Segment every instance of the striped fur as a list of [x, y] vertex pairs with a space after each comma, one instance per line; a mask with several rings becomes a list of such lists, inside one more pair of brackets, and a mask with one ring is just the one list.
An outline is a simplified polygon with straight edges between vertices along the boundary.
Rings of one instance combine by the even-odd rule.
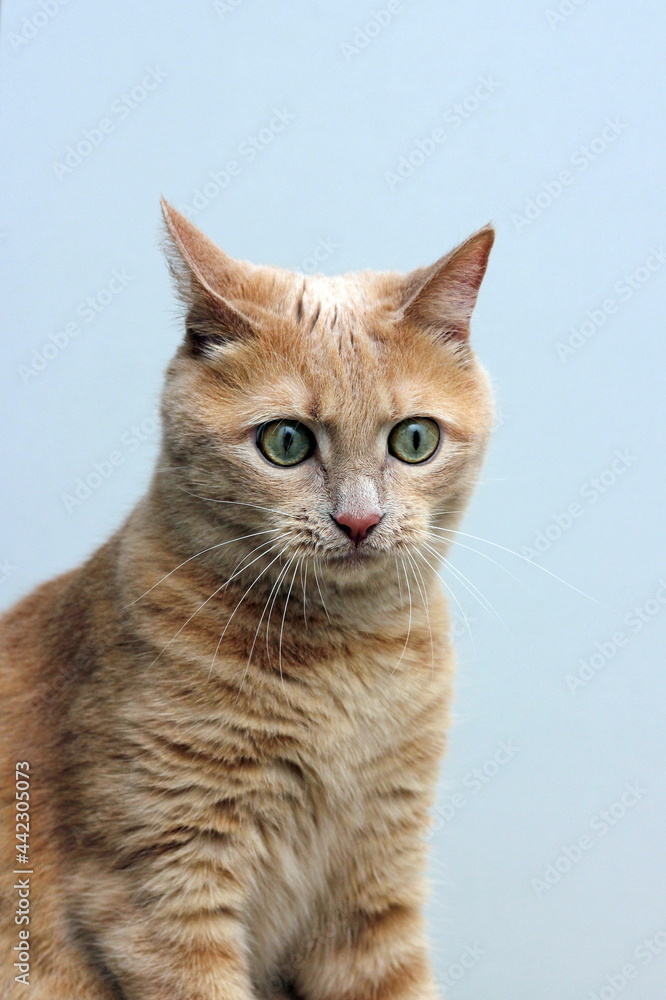
[[[487, 381], [467, 343], [467, 326], [493, 237], [484, 230], [435, 266], [407, 276], [368, 273], [337, 278], [311, 277], [232, 261], [167, 205], [171, 263], [187, 311], [188, 336], [168, 369], [163, 402], [163, 445], [150, 489], [121, 528], [85, 565], [39, 588], [4, 616], [0, 656], [1, 710], [0, 997], [10, 1000], [29, 994], [14, 980], [15, 906], [14, 764], [28, 760], [31, 774], [31, 999], [43, 1000], [229, 1000], [289, 996], [312, 1000], [430, 1000], [435, 996], [421, 914], [428, 819], [448, 722], [453, 666], [445, 606], [434, 564], [447, 547], [432, 527], [455, 528], [476, 479], [493, 416]], [[319, 448], [314, 458], [289, 470], [271, 466], [255, 448], [256, 425], [278, 416], [298, 417], [316, 432]], [[386, 434], [394, 422], [411, 415], [433, 416], [444, 429], [439, 451], [424, 465], [408, 466], [386, 456]], [[331, 520], [335, 508], [361, 509], [379, 503], [384, 518], [357, 550]]]

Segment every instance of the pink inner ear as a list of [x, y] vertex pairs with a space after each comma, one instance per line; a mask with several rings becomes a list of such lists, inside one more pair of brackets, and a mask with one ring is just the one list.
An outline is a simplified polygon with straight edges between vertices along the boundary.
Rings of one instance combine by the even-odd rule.
[[[404, 314], [418, 324], [432, 329], [441, 336], [468, 336], [469, 324], [494, 240], [494, 231], [489, 227], [485, 227], [428, 269], [414, 273], [406, 281], [411, 295], [404, 309]], [[415, 278], [419, 283], [414, 291]]]
[[248, 337], [254, 334], [252, 322], [228, 300], [242, 294], [243, 266], [230, 258], [202, 233], [183, 215], [162, 199], [162, 209], [169, 236], [168, 257], [171, 270], [176, 280], [180, 296], [188, 308], [187, 321], [188, 335], [194, 347], [208, 350], [211, 345], [239, 337]]
[[226, 254], [187, 218], [162, 199], [161, 204], [164, 218], [171, 241], [172, 250], [201, 285], [216, 294], [233, 298], [235, 293], [242, 285], [244, 274], [242, 266]]

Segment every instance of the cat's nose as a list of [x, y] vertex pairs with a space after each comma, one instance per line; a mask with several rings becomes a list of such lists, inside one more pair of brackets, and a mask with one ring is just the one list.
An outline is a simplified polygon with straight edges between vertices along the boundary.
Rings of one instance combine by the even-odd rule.
[[336, 514], [333, 518], [338, 525], [349, 537], [353, 543], [358, 545], [369, 533], [376, 524], [381, 520], [382, 514], [375, 512], [368, 513], [359, 515], [353, 514]]

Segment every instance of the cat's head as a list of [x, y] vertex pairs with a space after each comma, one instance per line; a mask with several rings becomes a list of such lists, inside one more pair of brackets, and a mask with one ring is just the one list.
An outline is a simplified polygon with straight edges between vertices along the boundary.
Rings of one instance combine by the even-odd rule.
[[434, 265], [405, 274], [365, 272], [334, 277], [304, 275], [230, 259], [183, 216], [163, 202], [170, 265], [186, 308], [186, 337], [169, 369], [164, 399], [165, 457], [182, 490], [198, 506], [196, 516], [205, 541], [215, 538], [215, 525], [233, 526], [239, 535], [273, 531], [252, 539], [273, 556], [284, 550], [276, 566], [293, 557], [316, 558], [321, 571], [345, 581], [387, 569], [387, 562], [433, 538], [431, 527], [455, 524], [473, 488], [493, 417], [489, 384], [469, 345], [469, 322], [494, 238], [492, 228], [482, 229]]

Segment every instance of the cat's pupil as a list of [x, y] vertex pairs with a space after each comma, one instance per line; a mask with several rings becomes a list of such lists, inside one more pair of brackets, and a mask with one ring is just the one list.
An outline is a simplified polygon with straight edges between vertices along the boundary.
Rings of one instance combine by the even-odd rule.
[[289, 428], [285, 428], [283, 436], [283, 447], [285, 455], [287, 455], [290, 449], [293, 442], [294, 437], [293, 430]]
[[413, 446], [414, 452], [418, 452], [420, 447], [421, 437], [419, 430], [415, 429], [413, 432]]

